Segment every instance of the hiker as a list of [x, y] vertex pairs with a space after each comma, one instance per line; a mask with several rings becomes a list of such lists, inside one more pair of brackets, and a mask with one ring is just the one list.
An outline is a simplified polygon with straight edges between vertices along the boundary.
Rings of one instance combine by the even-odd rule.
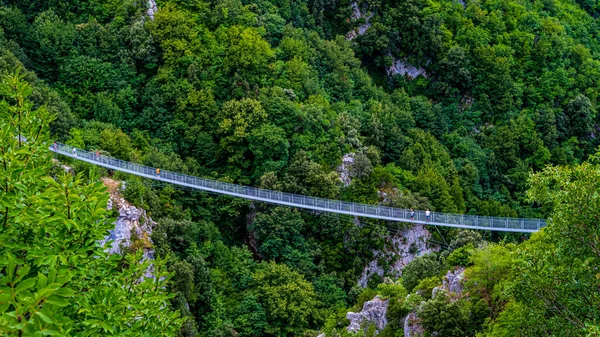
[[415, 211], [411, 208], [410, 211], [410, 220], [414, 220]]
[[77, 157], [77, 149], [73, 147], [72, 152], [73, 156], [76, 157]]
[[55, 140], [53, 144], [54, 151], [58, 151], [57, 144]]
[[95, 153], [95, 159], [98, 160], [99, 160], [100, 155], [99, 150], [96, 150]]
[[160, 169], [158, 168], [156, 168], [156, 177], [159, 178], [160, 178]]
[[430, 215], [430, 211], [428, 208], [425, 213], [426, 217], [426, 222], [429, 222]]

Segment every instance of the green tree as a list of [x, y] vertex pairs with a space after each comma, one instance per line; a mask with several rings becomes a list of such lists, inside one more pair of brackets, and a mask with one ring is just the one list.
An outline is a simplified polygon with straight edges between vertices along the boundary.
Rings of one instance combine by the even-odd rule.
[[514, 281], [515, 299], [535, 311], [542, 312], [544, 319], [537, 322], [542, 330], [559, 332], [558, 336], [566, 336], [580, 333], [586, 329], [586, 324], [594, 324], [600, 317], [600, 298], [597, 291], [600, 250], [599, 228], [597, 221], [599, 199], [596, 192], [600, 177], [599, 156], [594, 156], [590, 161], [577, 166], [567, 167], [549, 167], [542, 172], [531, 177], [532, 187], [528, 193], [529, 197], [551, 207], [553, 211], [547, 228], [536, 234], [519, 248]]
[[312, 285], [301, 276], [284, 265], [263, 262], [252, 276], [253, 284], [250, 290], [264, 310], [267, 324], [264, 328], [264, 336], [296, 336], [300, 334], [308, 327], [309, 321], [315, 312], [318, 302]]
[[441, 292], [423, 304], [419, 309], [417, 314], [425, 330], [425, 336], [442, 336], [459, 337], [467, 336], [467, 332], [469, 321], [468, 313], [464, 309], [464, 302], [451, 299], [449, 295], [444, 292]]
[[240, 76], [248, 81], [249, 85], [262, 84], [262, 80], [267, 72], [267, 67], [275, 55], [269, 44], [262, 38], [257, 30], [249, 27], [231, 26], [221, 36], [223, 43], [224, 41], [226, 51], [223, 60], [223, 64], [226, 70], [232, 74], [236, 73]]
[[55, 80], [58, 76], [59, 62], [62, 58], [68, 55], [71, 50], [75, 35], [75, 27], [72, 23], [66, 24], [53, 10], [49, 10], [37, 16], [31, 26], [32, 31], [30, 36], [34, 45], [32, 49], [36, 63], [36, 69], [41, 77]]
[[[423, 196], [430, 200], [435, 209], [444, 212], [459, 212], [456, 202], [462, 202], [460, 206], [464, 207], [464, 201], [462, 198], [462, 191], [457, 184], [452, 184], [452, 189], [437, 170], [430, 166], [426, 166], [421, 169], [415, 179], [413, 185], [414, 185], [413, 189], [421, 192]], [[450, 193], [460, 195], [460, 198], [454, 198]]]
[[289, 153], [289, 143], [287, 139], [285, 131], [281, 128], [270, 124], [266, 124], [251, 131], [249, 138], [249, 149], [254, 156], [254, 162], [253, 169], [255, 173], [254, 176], [260, 177], [266, 172], [280, 172], [287, 164]]
[[596, 118], [596, 114], [593, 106], [589, 98], [581, 94], [568, 102], [566, 113], [571, 122], [571, 127], [572, 129], [570, 134], [574, 135], [581, 139], [589, 138], [594, 126], [594, 121]]
[[435, 254], [429, 254], [417, 257], [407, 265], [403, 270], [402, 283], [406, 290], [410, 292], [419, 284], [420, 280], [430, 277], [436, 276], [440, 271], [441, 265]]
[[501, 281], [506, 280], [511, 278], [511, 272], [514, 262], [511, 252], [515, 245], [491, 244], [471, 253], [470, 261], [473, 265], [466, 270], [465, 274], [468, 281], [468, 285], [472, 286], [473, 291], [478, 293], [487, 298], [492, 302], [492, 299], [497, 299], [502, 291], [502, 285]]
[[243, 157], [248, 148], [248, 138], [253, 131], [258, 128], [264, 123], [268, 116], [261, 105], [260, 102], [252, 99], [243, 99], [241, 100], [232, 100], [224, 103], [220, 113], [218, 116], [219, 121], [219, 132], [222, 136], [220, 143], [223, 151], [230, 153], [228, 162], [237, 164], [245, 168], [249, 167], [251, 163]]
[[234, 324], [241, 337], [259, 337], [265, 335], [265, 330], [268, 326], [267, 315], [264, 308], [255, 294], [251, 294], [244, 297], [244, 298], [236, 310]]
[[[0, 171], [2, 212], [0, 216], [0, 255], [5, 256], [0, 261], [0, 330], [12, 335], [25, 335], [38, 334], [137, 336], [163, 334], [174, 335], [183, 321], [168, 306], [169, 295], [163, 290], [169, 279], [164, 260], [153, 260], [152, 277], [146, 275], [151, 261], [140, 262], [142, 252], [122, 257], [107, 255], [98, 243], [106, 234], [111, 225], [105, 207], [109, 196], [95, 176], [90, 177], [92, 182], [86, 183], [82, 175], [74, 177], [65, 173], [55, 180], [48, 176], [52, 160], [49, 152], [48, 125], [52, 118], [44, 108], [33, 109], [28, 97], [33, 91], [23, 78], [18, 70], [14, 75], [3, 77], [0, 92], [4, 99], [0, 105], [0, 138], [2, 167]], [[157, 307], [165, 308], [158, 312]]]
[[313, 261], [313, 251], [303, 235], [305, 228], [305, 223], [301, 216], [298, 212], [285, 207], [278, 207], [269, 212], [259, 213], [254, 220], [249, 229], [254, 232], [254, 235], [259, 244], [258, 251], [265, 260], [273, 260], [279, 263], [283, 263], [295, 270], [303, 274], [312, 273], [315, 267]]
[[339, 181], [337, 173], [333, 171], [326, 173], [321, 165], [311, 160], [305, 151], [299, 151], [292, 159], [287, 171], [282, 180], [282, 184], [285, 190], [301, 194], [327, 198], [335, 198], [339, 193]]

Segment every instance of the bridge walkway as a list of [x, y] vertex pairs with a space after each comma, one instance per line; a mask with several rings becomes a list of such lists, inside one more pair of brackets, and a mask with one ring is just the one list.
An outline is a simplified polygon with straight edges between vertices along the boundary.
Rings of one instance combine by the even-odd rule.
[[76, 156], [72, 153], [73, 147], [58, 142], [56, 148], [50, 147], [50, 151], [81, 161], [151, 179], [205, 191], [274, 204], [319, 211], [408, 223], [421, 224], [469, 229], [528, 233], [535, 232], [546, 225], [546, 221], [542, 219], [495, 217], [432, 212], [428, 221], [424, 211], [415, 211], [414, 218], [410, 218], [410, 210], [376, 205], [372, 205], [313, 197], [234, 184], [162, 170], [158, 178], [156, 174], [156, 168], [146, 166], [101, 155], [97, 157], [95, 153], [76, 148]]

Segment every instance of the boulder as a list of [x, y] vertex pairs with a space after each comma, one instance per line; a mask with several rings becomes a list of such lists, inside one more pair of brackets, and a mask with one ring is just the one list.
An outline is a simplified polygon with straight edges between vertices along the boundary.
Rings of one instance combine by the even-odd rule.
[[383, 300], [376, 295], [373, 300], [365, 302], [361, 311], [357, 313], [349, 312], [346, 314], [346, 318], [351, 321], [346, 331], [354, 333], [358, 332], [365, 328], [370, 324], [374, 324], [376, 328], [376, 334], [385, 328], [387, 324], [386, 316], [388, 304], [388, 300]]
[[462, 295], [463, 291], [463, 284], [465, 268], [463, 267], [459, 267], [454, 270], [448, 271], [442, 281], [442, 285], [434, 288], [432, 292], [432, 297], [435, 297], [440, 291], [444, 291], [451, 294], [451, 298], [454, 300], [458, 298]]

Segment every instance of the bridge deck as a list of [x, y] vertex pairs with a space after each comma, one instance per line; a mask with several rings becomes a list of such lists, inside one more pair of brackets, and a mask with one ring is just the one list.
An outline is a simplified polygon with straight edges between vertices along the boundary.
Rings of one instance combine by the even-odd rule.
[[424, 211], [415, 211], [414, 219], [410, 219], [410, 210], [404, 209], [326, 199], [257, 188], [228, 183], [162, 170], [158, 178], [155, 173], [155, 168], [100, 155], [80, 149], [76, 149], [77, 155], [73, 155], [71, 146], [57, 143], [57, 148], [51, 147], [51, 151], [82, 161], [147, 178], [206, 191], [274, 204], [320, 211], [401, 222], [461, 228], [483, 230], [515, 232], [533, 232], [537, 231], [546, 224], [544, 219], [511, 218], [480, 216], [432, 212], [428, 222]]

